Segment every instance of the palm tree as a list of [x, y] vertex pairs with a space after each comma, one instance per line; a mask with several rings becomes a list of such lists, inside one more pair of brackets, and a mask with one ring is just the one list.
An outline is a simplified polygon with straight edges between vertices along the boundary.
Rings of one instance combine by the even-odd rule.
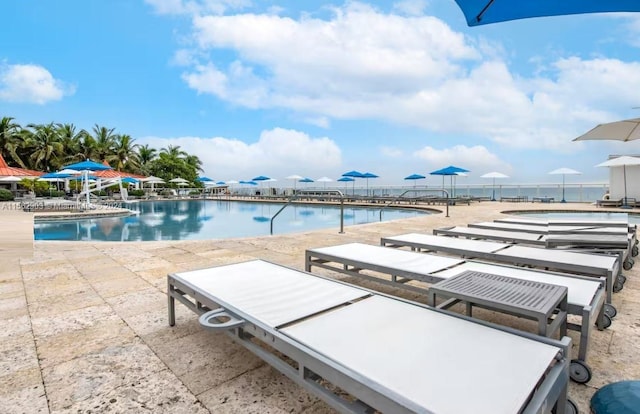
[[0, 121], [0, 152], [5, 159], [10, 161], [12, 160], [17, 163], [20, 167], [25, 168], [25, 164], [18, 154], [18, 149], [19, 151], [21, 141], [20, 136], [21, 128], [19, 124], [12, 122], [15, 119], [11, 117], [3, 117]]
[[165, 148], [162, 148], [160, 152], [165, 154], [169, 156], [170, 158], [175, 159], [183, 159], [190, 154], [188, 154], [188, 153], [183, 150], [180, 149], [180, 146], [169, 145]]
[[141, 174], [145, 175], [149, 174], [150, 163], [157, 157], [156, 152], [158, 151], [154, 148], [152, 148], [147, 144], [137, 147], [137, 155], [139, 166], [138, 170]]
[[203, 171], [202, 166], [202, 162], [198, 156], [189, 154], [184, 157], [185, 162], [189, 165], [193, 167], [196, 171], [201, 172]]
[[121, 135], [116, 135], [113, 150], [114, 152], [107, 159], [107, 161], [115, 163], [116, 170], [121, 171], [125, 169], [132, 171], [139, 168], [138, 154], [136, 152], [137, 144], [133, 144], [135, 140], [130, 135], [125, 134]]
[[83, 130], [76, 132], [76, 127], [72, 124], [57, 124], [56, 126], [58, 138], [63, 147], [63, 153], [59, 159], [64, 163], [70, 163], [84, 160], [85, 158], [82, 149], [83, 140], [87, 132]]
[[37, 125], [31, 124], [27, 127], [33, 129], [31, 136], [26, 143], [31, 152], [30, 159], [32, 162], [33, 169], [37, 169], [43, 171], [50, 171], [52, 166], [57, 167], [59, 164], [57, 157], [63, 154], [64, 147], [60, 141], [54, 123], [43, 125]]
[[93, 129], [94, 138], [95, 144], [95, 155], [100, 162], [106, 160], [109, 155], [113, 154], [113, 147], [114, 149], [116, 135], [114, 133], [114, 128], [109, 129], [103, 126], [101, 127], [96, 124]]

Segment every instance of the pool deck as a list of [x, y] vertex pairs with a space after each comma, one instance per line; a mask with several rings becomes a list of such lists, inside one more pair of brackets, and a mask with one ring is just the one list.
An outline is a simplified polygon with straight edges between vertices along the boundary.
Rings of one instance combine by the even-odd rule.
[[[155, 413], [333, 413], [332, 409], [306, 392], [224, 335], [216, 335], [201, 329], [194, 314], [181, 305], [177, 304], [177, 326], [169, 327], [167, 321], [166, 277], [168, 273], [209, 267], [259, 258], [303, 270], [305, 249], [354, 242], [379, 244], [380, 237], [412, 232], [430, 233], [433, 228], [499, 218], [504, 210], [576, 210], [607, 211], [588, 204], [482, 202], [450, 207], [450, 217], [439, 214], [386, 222], [346, 227], [343, 235], [337, 229], [252, 238], [202, 241], [158, 242], [33, 242], [33, 213], [5, 209], [0, 212], [0, 314], [3, 324], [0, 341], [0, 411], [11, 413], [115, 413], [148, 411]], [[612, 381], [640, 378], [640, 265], [625, 273], [629, 278], [622, 292], [613, 295], [618, 314], [609, 330], [592, 332], [588, 362], [593, 371], [593, 379], [586, 385], [570, 384], [570, 395], [584, 414], [589, 412], [588, 404], [593, 392]], [[325, 275], [425, 303], [426, 297], [324, 271]], [[578, 333], [570, 331], [577, 355]], [[501, 316], [486, 314], [497, 322]]]

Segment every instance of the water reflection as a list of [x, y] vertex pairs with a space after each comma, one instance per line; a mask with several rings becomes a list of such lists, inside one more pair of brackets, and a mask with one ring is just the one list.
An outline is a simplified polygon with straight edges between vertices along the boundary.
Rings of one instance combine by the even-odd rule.
[[[281, 204], [196, 200], [188, 201], [180, 200], [131, 203], [126, 206], [136, 212], [134, 216], [36, 222], [34, 226], [34, 236], [36, 240], [138, 241], [169, 240], [209, 239], [236, 237], [248, 237], [270, 234], [270, 223], [272, 215], [281, 208]], [[274, 221], [274, 234], [278, 234], [333, 227], [339, 228], [340, 218], [340, 207], [324, 206], [288, 206]], [[379, 208], [345, 208], [345, 225], [378, 221]], [[385, 220], [415, 216], [423, 213], [405, 210], [387, 210], [384, 216]]]

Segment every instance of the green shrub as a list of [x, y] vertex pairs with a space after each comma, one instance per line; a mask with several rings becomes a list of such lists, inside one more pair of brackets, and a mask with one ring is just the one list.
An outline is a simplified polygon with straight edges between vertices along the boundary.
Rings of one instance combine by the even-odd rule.
[[133, 189], [128, 191], [128, 195], [132, 196], [136, 196], [139, 197], [144, 196], [144, 192], [143, 190], [139, 190]]
[[13, 201], [14, 199], [12, 192], [6, 189], [1, 189], [0, 187], [0, 201]]

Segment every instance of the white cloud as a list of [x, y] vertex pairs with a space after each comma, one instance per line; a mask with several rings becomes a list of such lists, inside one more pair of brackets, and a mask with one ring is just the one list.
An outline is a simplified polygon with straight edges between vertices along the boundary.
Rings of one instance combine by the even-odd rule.
[[393, 5], [393, 9], [403, 14], [413, 16], [417, 16], [422, 15], [428, 3], [426, 0], [404, 0], [398, 2]]
[[437, 170], [452, 165], [472, 171], [474, 176], [478, 176], [491, 171], [500, 171], [506, 174], [510, 173], [512, 168], [508, 163], [502, 160], [496, 155], [490, 152], [486, 147], [478, 145], [470, 147], [462, 145], [457, 145], [452, 147], [443, 149], [437, 149], [427, 146], [414, 152], [413, 156], [427, 162], [427, 170], [432, 171]]
[[313, 138], [302, 132], [288, 129], [277, 128], [261, 132], [259, 139], [253, 143], [246, 143], [236, 139], [220, 137], [211, 138], [193, 137], [162, 138], [156, 137], [145, 137], [138, 140], [140, 144], [147, 144], [156, 148], [161, 148], [176, 144], [189, 153], [198, 155], [202, 161], [206, 175], [217, 180], [241, 179], [250, 179], [257, 175], [268, 175], [279, 180], [294, 173], [309, 176], [320, 176], [331, 170], [338, 169], [342, 161], [340, 148], [328, 137]]
[[41, 66], [32, 64], [18, 64], [12, 65], [0, 63], [0, 100], [12, 102], [45, 104], [45, 103], [62, 99], [63, 96], [75, 93], [75, 88], [66, 84], [59, 80], [54, 78], [50, 72], [45, 68]]
[[251, 1], [247, 0], [143, 0], [148, 4], [159, 14], [179, 15], [180, 14], [199, 14], [206, 13], [221, 14], [229, 10], [237, 10], [242, 9], [251, 5]]
[[[298, 119], [321, 120], [328, 126], [333, 119], [356, 120], [375, 119], [447, 134], [456, 133], [519, 148], [541, 148], [569, 152], [576, 149], [571, 139], [597, 123], [615, 119], [615, 109], [640, 105], [636, 91], [640, 89], [640, 67], [638, 63], [606, 58], [537, 57], [539, 68], [530, 75], [513, 75], [502, 45], [482, 38], [472, 38], [456, 32], [439, 19], [422, 14], [423, 1], [396, 2], [396, 10], [402, 9], [404, 15], [382, 12], [372, 6], [356, 2], [333, 8], [331, 18], [324, 20], [306, 14], [297, 19], [271, 14], [193, 15], [193, 53], [182, 56], [188, 66], [182, 77], [190, 88], [236, 105], [254, 109], [282, 108], [294, 112]], [[230, 63], [217, 59], [220, 51], [234, 60]]]
[[401, 149], [392, 147], [385, 146], [381, 146], [383, 147], [380, 147], [380, 153], [385, 156], [387, 157], [394, 158], [399, 158], [403, 156], [404, 156], [404, 152]]

